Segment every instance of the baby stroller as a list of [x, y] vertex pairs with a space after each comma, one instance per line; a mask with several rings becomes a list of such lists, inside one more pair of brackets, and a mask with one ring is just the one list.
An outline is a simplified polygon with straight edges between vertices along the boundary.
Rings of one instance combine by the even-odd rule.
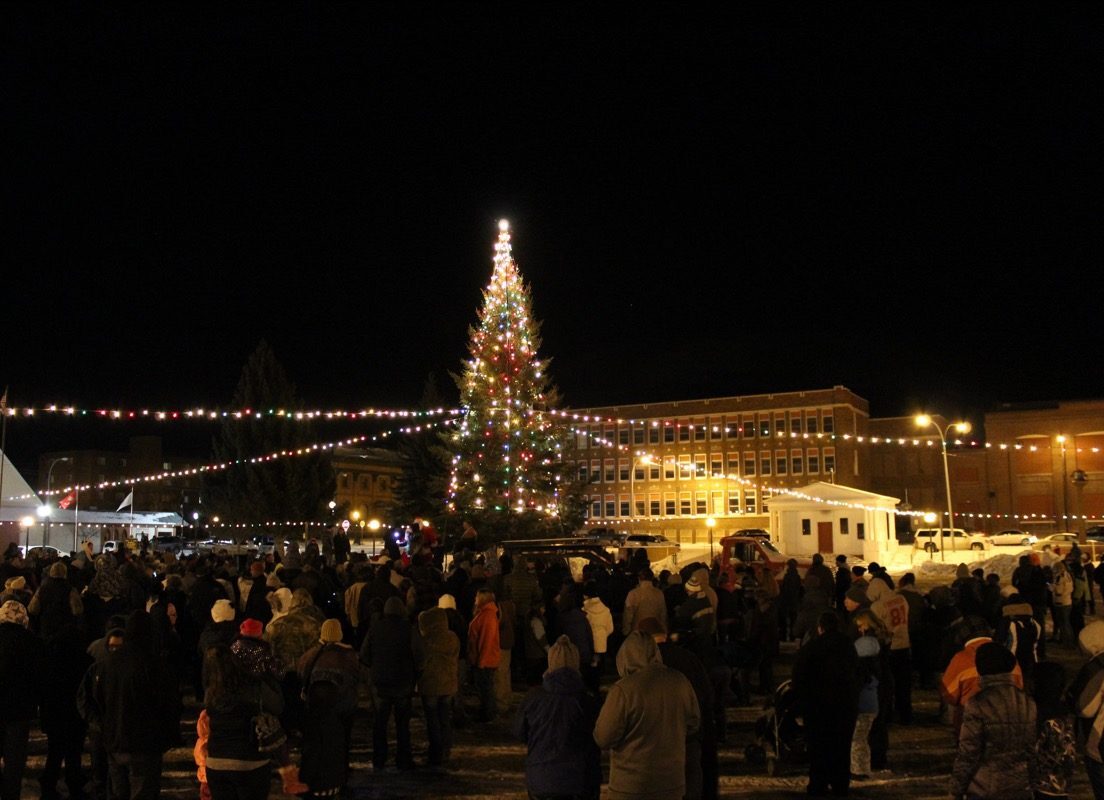
[[794, 710], [795, 696], [791, 681], [787, 680], [776, 688], [762, 715], [756, 721], [756, 743], [745, 747], [745, 756], [750, 763], [765, 764], [768, 775], [775, 776], [780, 759], [783, 763], [802, 761], [806, 753], [803, 728]]

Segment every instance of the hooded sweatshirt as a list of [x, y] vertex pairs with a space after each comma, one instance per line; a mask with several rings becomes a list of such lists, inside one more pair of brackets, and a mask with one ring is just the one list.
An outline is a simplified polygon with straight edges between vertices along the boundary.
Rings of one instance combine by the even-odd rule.
[[909, 627], [909, 605], [908, 600], [890, 589], [882, 579], [876, 577], [870, 583], [867, 589], [867, 597], [871, 604], [871, 610], [887, 628], [892, 637], [891, 650], [904, 650], [910, 648]]
[[686, 737], [698, 732], [701, 722], [699, 707], [692, 685], [682, 674], [663, 665], [655, 641], [645, 633], [635, 632], [627, 637], [617, 656], [617, 668], [621, 678], [610, 690], [594, 730], [594, 738], [599, 747], [611, 749], [610, 796], [611, 800], [680, 800], [685, 792]]
[[434, 696], [455, 695], [458, 691], [458, 663], [460, 644], [458, 637], [449, 629], [447, 611], [443, 608], [430, 608], [419, 615], [420, 645], [424, 660], [423, 670], [418, 682], [419, 692], [424, 696]]

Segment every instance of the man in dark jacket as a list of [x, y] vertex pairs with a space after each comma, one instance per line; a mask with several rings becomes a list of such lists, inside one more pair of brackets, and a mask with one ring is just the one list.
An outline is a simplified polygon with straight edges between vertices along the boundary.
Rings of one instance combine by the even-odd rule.
[[1009, 650], [990, 641], [977, 649], [976, 664], [981, 689], [967, 703], [959, 740], [959, 746], [952, 770], [950, 791], [953, 797], [1001, 798], [1005, 800], [1030, 800], [1033, 796], [1029, 772], [1029, 755], [1033, 749], [1036, 736], [1036, 708], [1032, 699], [1014, 683], [1012, 672], [1017, 662]]
[[849, 787], [851, 743], [858, 712], [859, 681], [858, 656], [850, 638], [841, 632], [838, 615], [828, 611], [820, 617], [817, 636], [800, 649], [794, 666], [792, 680], [795, 693], [795, 712], [804, 719], [810, 761], [808, 795], [827, 795], [829, 791], [838, 796], [846, 795]]
[[40, 777], [42, 787], [41, 800], [59, 800], [57, 785], [63, 762], [65, 766], [65, 778], [70, 799], [82, 797], [84, 781], [81, 769], [81, 759], [86, 730], [86, 726], [78, 711], [76, 696], [85, 673], [93, 659], [86, 651], [83, 638], [76, 625], [71, 624], [55, 631], [45, 642], [45, 682], [49, 689], [42, 697], [40, 725], [48, 738], [48, 752], [44, 769]]
[[561, 797], [598, 798], [601, 781], [600, 753], [591, 735], [598, 713], [597, 703], [586, 690], [581, 676], [579, 651], [566, 636], [561, 636], [548, 652], [548, 668], [543, 677], [542, 685], [531, 690], [520, 705], [513, 727], [514, 734], [527, 744], [526, 771], [526, 785], [531, 797]]
[[36, 713], [43, 689], [44, 656], [41, 642], [28, 630], [29, 620], [25, 607], [17, 601], [8, 600], [0, 608], [0, 731], [3, 762], [3, 779], [0, 785], [0, 796], [5, 800], [18, 800], [21, 796], [22, 779], [26, 763], [30, 724]]
[[809, 587], [809, 577], [815, 578], [815, 585], [821, 589], [831, 599], [833, 595], [834, 577], [831, 571], [824, 563], [823, 556], [819, 553], [815, 553], [812, 557], [812, 563], [808, 568], [806, 574], [806, 591]]
[[414, 768], [410, 735], [410, 724], [415, 677], [417, 667], [412, 628], [407, 619], [405, 606], [399, 598], [392, 597], [385, 602], [383, 615], [371, 625], [360, 652], [360, 661], [370, 668], [375, 714], [373, 728], [373, 766], [380, 772], [387, 762], [387, 731], [390, 718], [394, 713], [398, 751], [395, 762], [401, 771]]
[[842, 610], [844, 606], [844, 596], [852, 584], [852, 574], [847, 564], [847, 559], [846, 555], [838, 555], [836, 558], [836, 569], [834, 585], [835, 587], [834, 591], [835, 607]]
[[98, 692], [97, 703], [103, 711], [103, 743], [108, 755], [113, 796], [142, 800], [159, 797], [163, 754], [179, 737], [180, 697], [171, 673], [158, 652], [151, 620], [145, 611], [137, 610], [127, 620], [123, 646], [108, 654]]

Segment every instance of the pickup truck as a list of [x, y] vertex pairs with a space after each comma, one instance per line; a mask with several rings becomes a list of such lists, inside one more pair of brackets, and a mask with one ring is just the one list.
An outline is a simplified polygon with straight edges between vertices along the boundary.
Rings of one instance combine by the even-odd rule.
[[[736, 566], [743, 565], [750, 568], [756, 577], [761, 576], [764, 570], [769, 570], [779, 579], [786, 568], [786, 563], [790, 558], [779, 551], [772, 542], [757, 535], [747, 536], [737, 534], [725, 537], [720, 540], [721, 551], [719, 557], [721, 571], [728, 574], [730, 579], [734, 581]], [[798, 564], [798, 571], [803, 576], [812, 562], [810, 557], [794, 557]]]

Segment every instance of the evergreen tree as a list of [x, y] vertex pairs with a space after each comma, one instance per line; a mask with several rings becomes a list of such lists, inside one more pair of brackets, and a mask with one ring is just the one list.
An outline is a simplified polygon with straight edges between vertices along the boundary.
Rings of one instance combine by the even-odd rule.
[[[402, 459], [402, 471], [395, 483], [393, 513], [397, 521], [407, 521], [419, 516], [432, 519], [441, 515], [445, 508], [444, 498], [449, 476], [449, 451], [442, 445], [439, 434], [428, 429], [420, 433], [409, 434], [400, 438], [397, 449]], [[446, 404], [438, 388], [435, 377], [431, 374], [427, 379], [419, 407], [423, 409], [438, 408]]]
[[456, 430], [446, 437], [453, 455], [448, 493], [448, 508], [479, 520], [483, 531], [492, 535], [534, 531], [558, 524], [564, 429], [555, 425], [549, 412], [558, 401], [557, 393], [548, 376], [548, 361], [538, 358], [540, 324], [533, 318], [530, 294], [512, 257], [508, 224], [503, 219], [495, 248], [494, 269], [478, 315], [478, 326], [469, 329], [469, 358], [457, 380], [461, 401], [461, 416]]
[[[266, 414], [260, 418], [224, 420], [214, 447], [216, 458], [223, 462], [243, 459], [247, 461], [206, 477], [207, 495], [214, 512], [227, 521], [257, 524], [272, 521], [302, 522], [327, 520], [328, 503], [334, 496], [336, 485], [330, 452], [321, 452], [250, 463], [251, 458], [304, 447], [314, 442], [310, 423]], [[291, 383], [267, 343], [262, 340], [244, 368], [233, 398], [234, 407], [242, 409], [298, 409], [302, 406]], [[284, 533], [294, 534], [302, 529], [292, 525]]]

